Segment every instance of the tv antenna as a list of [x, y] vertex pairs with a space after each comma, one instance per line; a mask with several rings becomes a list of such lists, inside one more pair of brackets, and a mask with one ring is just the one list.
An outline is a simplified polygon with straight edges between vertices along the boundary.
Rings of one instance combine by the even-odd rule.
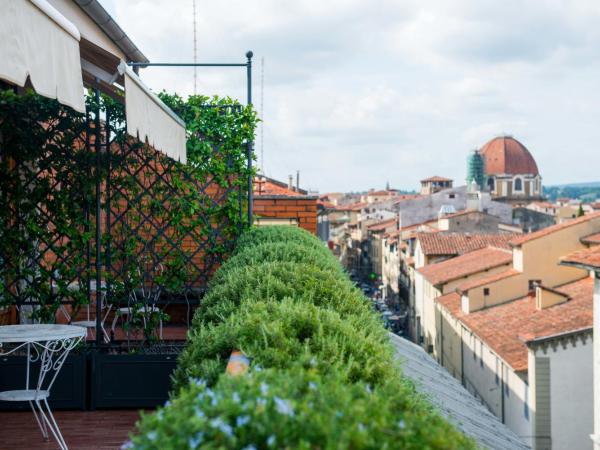
[[[194, 64], [197, 64], [197, 31], [196, 0], [193, 0], [193, 38], [194, 42], [193, 49], [193, 56]], [[195, 96], [197, 93], [197, 68], [198, 67], [194, 66], [194, 90], [193, 92]]]
[[263, 175], [265, 174], [264, 169], [264, 64], [265, 60], [264, 57], [261, 57], [261, 86], [260, 109], [261, 116], [260, 131], [260, 151], [261, 155], [260, 159], [261, 165], [261, 172]]

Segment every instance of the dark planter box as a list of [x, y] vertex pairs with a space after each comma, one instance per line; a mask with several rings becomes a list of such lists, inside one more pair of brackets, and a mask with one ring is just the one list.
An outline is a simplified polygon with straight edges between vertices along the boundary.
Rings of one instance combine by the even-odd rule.
[[[49, 398], [49, 403], [52, 409], [86, 409], [86, 355], [82, 353], [71, 353], [66, 359], [51, 389], [51, 394]], [[26, 377], [26, 356], [0, 356], [0, 391], [24, 389]], [[0, 401], [0, 410], [30, 410], [29, 402], [8, 402]], [[36, 386], [39, 371], [39, 364], [31, 363], [30, 386]]]
[[177, 360], [177, 354], [146, 354], [138, 355], [127, 354], [119, 355], [99, 353], [92, 354], [91, 367], [91, 385], [92, 395], [91, 408], [151, 408], [163, 404], [168, 398], [171, 382], [170, 376], [176, 366]]

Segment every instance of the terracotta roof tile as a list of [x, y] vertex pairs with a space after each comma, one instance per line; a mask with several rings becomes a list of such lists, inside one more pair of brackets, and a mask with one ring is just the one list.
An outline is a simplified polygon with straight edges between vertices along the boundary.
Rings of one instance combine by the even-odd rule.
[[433, 177], [426, 178], [420, 181], [423, 183], [424, 182], [445, 182], [454, 181], [451, 179], [439, 176], [431, 176]]
[[482, 147], [480, 152], [485, 162], [485, 168], [486, 174], [528, 174], [539, 175], [537, 164], [531, 154], [524, 145], [514, 138], [506, 136], [501, 136], [493, 139], [487, 143]]
[[366, 196], [396, 196], [400, 194], [396, 191], [392, 190], [381, 190], [377, 191], [371, 191], [367, 192]]
[[553, 233], [570, 227], [576, 225], [595, 219], [600, 218], [600, 211], [592, 213], [586, 215], [575, 219], [548, 227], [535, 232], [522, 235], [514, 239], [509, 243], [512, 245], [517, 246], [535, 239], [549, 235]]
[[461, 303], [461, 295], [455, 292], [453, 292], [437, 297], [434, 301], [438, 303], [451, 313], [454, 317], [459, 318], [463, 315]]
[[396, 218], [391, 218], [386, 220], [369, 225], [367, 228], [370, 231], [381, 231], [391, 227], [395, 227], [396, 222]]
[[396, 196], [393, 200], [393, 204], [397, 204], [408, 200], [412, 200], [418, 198], [422, 197], [421, 196], [420, 194], [401, 194]]
[[277, 184], [267, 179], [260, 179], [258, 176], [254, 181], [254, 194], [257, 196], [270, 196], [274, 195], [285, 196], [290, 196], [294, 197], [303, 195], [302, 193], [292, 190], [282, 186], [281, 184]]
[[569, 265], [573, 265], [589, 269], [590, 270], [596, 269], [600, 269], [600, 246], [593, 246], [591, 248], [574, 252], [562, 258], [561, 259], [561, 264]]
[[437, 285], [446, 283], [450, 281], [459, 279], [472, 274], [485, 271], [493, 268], [508, 264], [512, 262], [512, 252], [505, 249], [501, 249], [490, 247], [476, 250], [451, 259], [419, 268], [417, 271], [433, 285]]
[[[570, 298], [566, 302], [541, 310], [537, 310], [535, 296], [527, 296], [520, 299], [468, 314], [459, 313], [457, 317], [461, 321], [516, 371], [527, 370], [528, 351], [525, 342], [531, 340], [589, 328], [593, 327], [593, 280], [590, 276], [554, 289], [565, 294]], [[457, 301], [453, 298], [444, 300], [444, 304], [450, 304], [450, 311]]]
[[459, 233], [450, 232], [426, 233], [420, 232], [416, 234], [421, 244], [421, 249], [425, 255], [458, 255], [489, 246], [504, 248], [509, 248], [508, 242], [515, 238], [516, 234], [503, 234], [505, 233], [489, 234]]
[[506, 271], [490, 275], [486, 277], [468, 281], [458, 286], [457, 289], [460, 292], [466, 292], [472, 289], [496, 282], [510, 277], [523, 273], [519, 271], [511, 268]]
[[600, 233], [596, 233], [596, 234], [589, 235], [582, 238], [581, 237], [581, 242], [593, 245], [600, 244]]

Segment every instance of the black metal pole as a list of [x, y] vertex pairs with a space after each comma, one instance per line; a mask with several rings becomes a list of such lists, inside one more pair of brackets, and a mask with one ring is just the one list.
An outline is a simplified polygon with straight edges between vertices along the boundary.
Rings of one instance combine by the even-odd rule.
[[246, 67], [248, 63], [142, 63], [128, 62], [127, 65], [134, 67], [138, 67], [142, 68], [149, 67]]
[[[152, 63], [128, 62], [127, 64], [135, 69], [147, 67], [246, 67], [247, 71], [247, 104], [252, 106], [252, 63], [253, 51], [246, 52], [247, 63]], [[247, 143], [247, 150], [248, 186], [248, 220], [250, 226], [253, 222], [253, 178], [251, 173], [252, 169], [253, 141]]]
[[96, 181], [96, 231], [95, 235], [96, 241], [96, 250], [95, 254], [96, 260], [96, 324], [96, 348], [99, 348], [101, 340], [101, 305], [99, 292], [101, 288], [101, 272], [102, 268], [101, 251], [101, 183], [100, 179], [101, 165], [101, 150], [100, 93], [96, 87], [95, 92], [96, 112], [95, 123], [95, 136], [96, 168], [95, 175]]
[[[253, 223], [253, 186], [252, 165], [253, 143], [251, 139], [247, 145], [247, 158], [248, 180], [248, 221], [250, 227]], [[252, 62], [253, 52], [249, 50], [246, 54], [247, 60], [247, 104], [252, 106]]]

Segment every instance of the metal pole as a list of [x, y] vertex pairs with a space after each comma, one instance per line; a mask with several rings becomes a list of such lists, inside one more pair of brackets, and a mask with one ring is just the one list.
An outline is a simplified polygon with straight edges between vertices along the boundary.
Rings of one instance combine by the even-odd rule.
[[[250, 227], [253, 223], [253, 186], [252, 165], [253, 142], [251, 139], [247, 145], [247, 158], [248, 180], [248, 221]], [[247, 60], [247, 104], [252, 106], [252, 62], [253, 52], [249, 50], [246, 54]]]
[[101, 254], [101, 187], [100, 179], [101, 151], [100, 94], [99, 91], [96, 87], [95, 92], [96, 111], [95, 124], [95, 140], [96, 162], [96, 221], [96, 231], [95, 235], [96, 239], [96, 250], [95, 254], [96, 260], [96, 342], [96, 348], [100, 347], [101, 329], [101, 303], [99, 300], [99, 294], [101, 283], [101, 271], [102, 267]]
[[150, 67], [246, 67], [248, 63], [142, 63], [130, 62], [126, 64], [133, 68], [139, 67], [143, 68]]

